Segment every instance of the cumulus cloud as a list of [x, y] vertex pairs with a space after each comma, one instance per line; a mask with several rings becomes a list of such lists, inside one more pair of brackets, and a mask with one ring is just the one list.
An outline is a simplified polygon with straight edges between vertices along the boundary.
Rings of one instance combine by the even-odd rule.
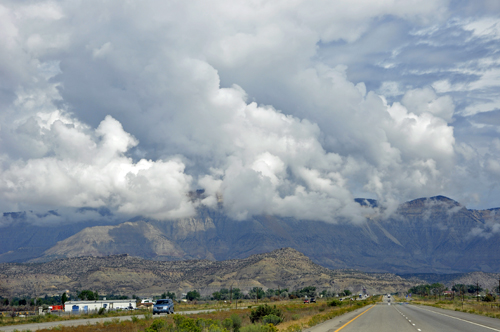
[[55, 114], [44, 114], [38, 117], [32, 117], [20, 124], [19, 128], [30, 127], [30, 134], [35, 134], [45, 156], [15, 161], [1, 172], [0, 190], [2, 199], [11, 202], [19, 202], [19, 208], [29, 205], [84, 208], [85, 207], [97, 208], [105, 206], [115, 209], [118, 213], [129, 214], [141, 214], [158, 218], [171, 218], [194, 213], [193, 205], [188, 201], [187, 196], [192, 178], [184, 173], [185, 165], [178, 159], [152, 161], [143, 159], [135, 163], [123, 154], [130, 148], [137, 145], [137, 141], [128, 133], [124, 131], [120, 123], [108, 115], [93, 132], [70, 117], [60, 119], [57, 110]]
[[[408, 45], [393, 45], [392, 39], [404, 38], [391, 32], [396, 27], [406, 26], [407, 31], [426, 31], [411, 38], [434, 38], [452, 15], [447, 1], [336, 1], [253, 2], [202, 1], [171, 3], [150, 0], [142, 3], [37, 1], [28, 3], [7, 1], [0, 5], [0, 39], [5, 47], [0, 50], [0, 70], [5, 77], [0, 84], [0, 164], [0, 207], [5, 211], [108, 208], [113, 213], [130, 216], [139, 215], [162, 219], [192, 216], [199, 206], [215, 207], [221, 205], [231, 217], [242, 220], [261, 213], [334, 222], [344, 218], [360, 223], [370, 211], [354, 202], [354, 196], [377, 198], [384, 205], [393, 207], [405, 199], [454, 192], [456, 176], [472, 167], [473, 154], [489, 161], [488, 174], [495, 175], [495, 160], [465, 141], [458, 144], [454, 124], [457, 105], [453, 95], [458, 85], [449, 78], [435, 78], [425, 84], [409, 84], [390, 77], [364, 81], [350, 78], [357, 62], [370, 62], [376, 70], [400, 70]], [[454, 25], [481, 41], [480, 25]], [[189, 192], [204, 188], [204, 197], [193, 199]], [[333, 54], [336, 47], [352, 55], [352, 59]], [[483, 81], [495, 81], [497, 76], [484, 73]], [[370, 53], [387, 54], [387, 58], [362, 56]], [[476, 83], [476, 90], [495, 86]], [[370, 36], [379, 36], [382, 43], [374, 43]], [[490, 27], [488, 36], [496, 30]]]

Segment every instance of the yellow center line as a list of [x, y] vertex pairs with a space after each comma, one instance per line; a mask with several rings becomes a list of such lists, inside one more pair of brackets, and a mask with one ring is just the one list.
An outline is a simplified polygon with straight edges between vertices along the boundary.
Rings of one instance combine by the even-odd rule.
[[355, 320], [368, 311], [375, 307], [374, 305], [372, 306], [354, 318], [349, 321], [338, 329], [333, 332], [337, 332], [341, 330]]

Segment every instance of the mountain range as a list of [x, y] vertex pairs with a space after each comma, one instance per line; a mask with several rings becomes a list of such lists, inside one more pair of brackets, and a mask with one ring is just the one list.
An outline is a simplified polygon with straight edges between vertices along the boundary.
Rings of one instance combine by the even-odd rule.
[[159, 295], [168, 290], [179, 294], [196, 289], [203, 295], [208, 295], [223, 288], [240, 288], [244, 293], [254, 287], [295, 290], [310, 286], [316, 286], [318, 293], [323, 290], [338, 292], [348, 288], [356, 294], [364, 289], [370, 294], [405, 291], [419, 282], [406, 280], [393, 274], [385, 273], [365, 273], [353, 270], [330, 270], [314, 263], [302, 253], [290, 248], [282, 248], [271, 252], [250, 256], [246, 258], [222, 261], [202, 260], [176, 261], [153, 261], [127, 255], [117, 255], [102, 257], [88, 256], [53, 260], [45, 263], [0, 263], [0, 297], [24, 296], [59, 295], [67, 290], [72, 294], [85, 289], [90, 289], [103, 294], [119, 294], [145, 296]]
[[0, 229], [0, 262], [46, 262], [56, 259], [89, 256], [99, 257], [123, 254], [154, 260], [168, 261], [200, 259], [218, 261], [243, 258], [285, 247], [295, 248], [319, 265], [333, 269], [357, 269], [363, 271], [401, 273], [462, 273], [475, 271], [496, 272], [500, 271], [500, 222], [499, 209], [472, 210], [449, 198], [442, 196], [422, 198], [403, 203], [388, 217], [384, 217], [384, 213], [375, 200], [356, 199], [359, 204], [372, 206], [377, 213], [371, 213], [362, 224], [344, 220], [333, 223], [286, 218], [268, 215], [256, 216], [243, 221], [237, 221], [228, 217], [222, 209], [199, 209], [195, 217], [164, 221], [152, 220], [139, 217], [115, 224], [101, 225], [91, 222], [52, 226], [37, 226], [20, 221]]

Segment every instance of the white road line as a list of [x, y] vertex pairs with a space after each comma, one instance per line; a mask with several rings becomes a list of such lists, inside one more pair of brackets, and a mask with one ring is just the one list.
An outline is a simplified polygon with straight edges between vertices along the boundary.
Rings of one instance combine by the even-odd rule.
[[422, 308], [418, 308], [424, 310], [437, 314], [445, 316], [462, 321], [478, 326], [495, 331], [496, 331], [500, 332], [500, 330], [490, 327], [477, 323], [473, 322], [463, 319], [459, 318], [449, 315], [426, 309]]
[[[411, 324], [413, 325], [411, 326], [415, 326], [416, 324], [410, 322], [412, 321], [401, 312], [396, 308], [395, 308], [398, 313], [399, 313], [404, 317], [406, 317], [407, 321], [408, 319], [410, 323]], [[421, 329], [416, 329], [419, 331], [421, 331]]]

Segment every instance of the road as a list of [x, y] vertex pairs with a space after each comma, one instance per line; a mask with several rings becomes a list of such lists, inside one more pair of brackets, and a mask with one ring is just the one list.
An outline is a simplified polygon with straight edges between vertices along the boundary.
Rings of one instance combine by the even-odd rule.
[[[101, 323], [115, 319], [119, 319], [120, 321], [131, 320], [133, 316], [120, 316], [118, 317], [109, 317], [86, 319], [82, 319], [72, 320], [53, 322], [39, 323], [7, 326], [0, 327], [0, 332], [12, 332], [15, 330], [21, 331], [28, 330], [34, 331], [44, 329], [49, 329], [60, 325], [65, 326], [77, 326], [81, 325], [94, 324], [98, 322]], [[216, 310], [214, 309], [208, 309], [204, 310], [196, 310], [190, 311], [174, 312], [177, 314], [194, 314], [198, 313], [211, 312]], [[163, 314], [159, 315], [154, 315], [153, 318], [157, 318], [165, 316], [167, 314]], [[135, 315], [140, 318], [144, 317], [142, 313]]]
[[389, 331], [408, 332], [487, 332], [497, 331], [500, 332], [500, 320], [482, 316], [430, 307], [401, 304], [389, 303], [387, 297], [384, 297], [384, 303], [360, 309], [356, 311], [331, 320], [309, 329], [303, 330], [310, 332], [352, 332], [356, 331], [385, 332]]

